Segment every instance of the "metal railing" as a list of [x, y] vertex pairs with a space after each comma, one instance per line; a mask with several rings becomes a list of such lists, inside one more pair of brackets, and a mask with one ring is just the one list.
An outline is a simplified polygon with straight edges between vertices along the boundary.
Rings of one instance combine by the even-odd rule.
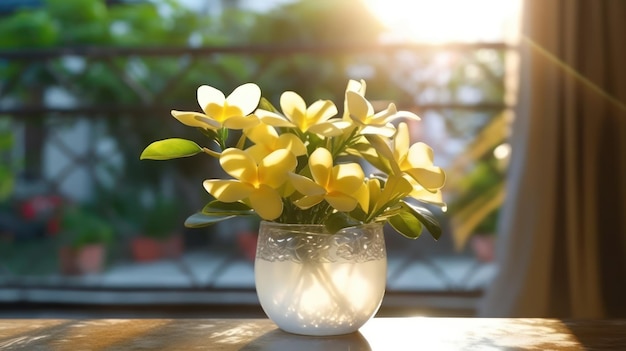
[[[111, 123], [122, 120], [133, 120], [133, 127], [147, 124], [146, 116], [167, 116], [172, 108], [195, 110], [195, 86], [217, 80], [227, 86], [244, 81], [262, 81], [267, 88], [274, 82], [281, 89], [280, 78], [270, 72], [297, 72], [301, 59], [311, 59], [325, 69], [329, 67], [339, 71], [323, 74], [325, 79], [337, 74], [343, 83], [356, 74], [345, 71], [354, 63], [365, 68], [366, 74], [393, 86], [398, 95], [393, 95], [399, 107], [417, 112], [421, 115], [453, 113], [456, 119], [463, 120], [462, 114], [467, 112], [466, 122], [479, 113], [485, 121], [512, 107], [504, 103], [504, 72], [482, 61], [478, 52], [495, 57], [503, 57], [517, 48], [501, 43], [478, 43], [472, 44], [430, 45], [410, 44], [378, 45], [250, 46], [183, 48], [104, 48], [100, 47], [0, 50], [0, 95], [0, 116], [11, 119], [14, 125], [22, 127], [23, 132], [18, 141], [23, 152], [25, 170], [46, 182], [48, 191], [57, 192], [75, 167], [86, 167], [94, 178], [96, 173], [92, 168], [109, 156], [94, 152], [98, 136], [90, 138], [89, 152], [77, 154], [71, 140], [65, 140], [56, 133], [55, 125], [58, 121], [95, 120]], [[480, 296], [482, 287], [467, 285], [486, 266], [474, 260], [466, 261], [465, 273], [450, 274], [437, 256], [456, 256], [448, 243], [444, 248], [412, 242], [408, 245], [390, 245], [390, 252], [397, 252], [397, 259], [389, 271], [390, 281], [396, 281], [416, 270], [430, 270], [431, 276], [440, 280], [439, 288], [422, 290], [399, 285], [389, 290], [399, 293], [469, 296]], [[437, 83], [424, 78], [409, 79], [407, 74], [431, 67], [441, 53], [455, 56], [458, 65], [471, 65], [483, 79], [477, 84], [491, 90], [496, 99], [465, 103], [454, 98], [448, 101], [420, 100], [419, 95], [433, 85], [441, 91], [458, 89], [458, 83]], [[190, 280], [187, 290], [224, 291], [240, 289], [236, 287], [219, 286], [215, 283], [233, 263], [245, 261], [235, 254], [221, 258], [209, 281], [198, 282], [188, 261], [180, 260], [176, 263], [180, 273]], [[62, 279], [53, 280], [54, 284], [13, 272], [4, 266], [4, 286], [13, 289], [43, 288], [66, 289], [91, 289], [95, 287]], [[45, 157], [43, 149], [52, 147], [66, 156], [70, 163], [55, 176], [44, 176], [40, 165]], [[159, 74], [159, 82], [152, 84], [149, 76], [161, 61], [167, 61], [167, 74]], [[50, 90], [62, 91], [70, 102], [63, 105], [49, 99]], [[125, 287], [109, 287], [104, 284], [97, 284], [96, 290], [125, 291]], [[89, 90], [92, 73], [96, 77], [107, 77], [107, 82], [95, 81], [94, 92]], [[119, 128], [115, 131], [127, 134], [113, 136], [122, 140], [137, 131]], [[157, 291], [169, 288], [132, 286], [127, 289]], [[240, 68], [224, 68], [220, 67], [234, 57]], [[316, 81], [315, 70], [308, 67], [309, 71], [299, 76]], [[126, 180], [134, 176], [122, 170], [116, 181]], [[343, 86], [328, 89], [342, 94]], [[197, 76], [204, 69], [209, 73], [205, 76]], [[290, 68], [282, 71], [277, 66]]]

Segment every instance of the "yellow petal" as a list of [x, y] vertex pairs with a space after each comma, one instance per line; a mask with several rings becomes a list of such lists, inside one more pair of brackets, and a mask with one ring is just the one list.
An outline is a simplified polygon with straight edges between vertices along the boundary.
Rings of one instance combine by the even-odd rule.
[[396, 131], [392, 124], [389, 124], [385, 126], [372, 126], [370, 125], [363, 127], [360, 134], [365, 135], [369, 134], [374, 135], [380, 135], [389, 138], [393, 137], [395, 135]]
[[257, 109], [255, 114], [262, 122], [271, 126], [278, 127], [286, 127], [293, 128], [297, 126], [294, 124], [285, 117], [279, 114], [261, 109]]
[[311, 196], [316, 196], [318, 195], [323, 196], [326, 192], [325, 188], [324, 188], [312, 180], [304, 176], [297, 174], [293, 173], [289, 173], [290, 182], [297, 191], [304, 195]]
[[340, 164], [332, 168], [331, 184], [328, 186], [332, 188], [327, 190], [335, 192], [341, 192], [347, 194], [351, 194], [356, 191], [362, 186], [364, 179], [364, 174], [361, 166], [355, 163], [350, 163], [348, 164]]
[[318, 100], [311, 105], [307, 110], [306, 114], [308, 119], [309, 119], [309, 123], [315, 124], [317, 123], [326, 121], [337, 114], [338, 110], [333, 102], [329, 100]]
[[327, 122], [323, 122], [310, 126], [307, 131], [328, 137], [337, 136], [343, 134], [343, 130], [337, 127], [334, 123]]
[[345, 212], [349, 212], [355, 209], [358, 203], [356, 199], [350, 196], [343, 193], [328, 193], [324, 198], [333, 208], [339, 211]]
[[400, 163], [409, 150], [410, 140], [410, 136], [408, 126], [406, 123], [402, 122], [398, 125], [397, 133], [394, 142], [394, 146], [393, 150], [394, 158]]
[[235, 202], [247, 198], [251, 193], [254, 188], [250, 184], [244, 183], [234, 180], [229, 180], [211, 179], [203, 181], [203, 185], [206, 191], [218, 200], [224, 202]]
[[249, 198], [251, 206], [260, 217], [266, 220], [273, 220], [277, 218], [282, 214], [283, 208], [283, 204], [282, 199], [277, 191], [267, 186], [262, 185], [257, 189], [256, 189], [251, 193]]
[[256, 144], [262, 144], [273, 145], [278, 140], [279, 136], [274, 128], [266, 124], [261, 123], [253, 127], [244, 130], [246, 137]]
[[355, 92], [363, 96], [365, 95], [366, 87], [366, 83], [364, 80], [360, 80], [359, 82], [355, 80], [349, 80], [346, 90], [346, 92], [349, 91]]
[[258, 105], [261, 97], [261, 90], [256, 84], [252, 83], [246, 83], [236, 88], [226, 99], [227, 104], [233, 106], [237, 106], [241, 111], [243, 116], [248, 115], [253, 112]]
[[214, 104], [218, 106], [223, 106], [225, 101], [225, 97], [223, 93], [219, 90], [213, 87], [206, 85], [201, 85], [197, 90], [197, 99], [200, 106], [205, 113], [210, 116], [210, 115], [207, 111], [209, 104]]
[[302, 209], [307, 209], [319, 203], [323, 200], [324, 200], [324, 196], [322, 195], [314, 195], [312, 196], [305, 196], [300, 199], [297, 200], [293, 203], [297, 206]]
[[249, 154], [255, 161], [257, 163], [261, 163], [262, 160], [268, 155], [275, 150], [271, 148], [264, 144], [257, 144], [251, 146], [246, 149], [245, 148], [245, 152]]
[[428, 169], [424, 168], [417, 168], [404, 171], [410, 175], [422, 186], [428, 190], [433, 191], [441, 188], [444, 186], [446, 177], [442, 169], [438, 167], [429, 167]]
[[354, 194], [354, 196], [363, 210], [366, 214], [369, 209], [370, 198], [370, 194], [368, 185], [364, 183], [363, 182], [361, 186]]
[[377, 202], [380, 197], [381, 191], [380, 181], [379, 180], [374, 178], [375, 179], [369, 179], [367, 182], [368, 191], [369, 195], [369, 211], [373, 211], [377, 210], [375, 206]]
[[413, 168], [424, 167], [428, 167], [433, 165], [434, 158], [434, 154], [432, 149], [426, 144], [422, 142], [418, 142], [410, 146], [408, 153], [408, 160], [412, 167]]
[[422, 119], [419, 116], [412, 112], [408, 111], [397, 111], [397, 112], [393, 117], [393, 119], [401, 118], [405, 118], [418, 121]]
[[349, 90], [346, 94], [347, 104], [349, 111], [350, 115], [355, 118], [360, 122], [364, 122], [369, 114], [369, 107], [367, 101], [364, 97], [357, 93]]
[[232, 129], [243, 129], [250, 128], [258, 124], [259, 122], [258, 118], [254, 115], [250, 115], [245, 117], [243, 116], [230, 117], [223, 122], [224, 127]]
[[280, 149], [271, 153], [263, 159], [258, 168], [258, 178], [260, 183], [267, 185], [275, 189], [282, 185], [287, 179], [288, 173], [294, 170], [297, 164], [296, 156], [288, 150], [284, 149]]
[[420, 187], [410, 193], [410, 196], [415, 199], [420, 201], [429, 203], [434, 204], [440, 206], [444, 206], [446, 205], [443, 199], [441, 190], [438, 190], [433, 193], [426, 190]]
[[327, 149], [323, 148], [318, 148], [310, 155], [309, 160], [309, 166], [314, 181], [318, 184], [325, 188], [328, 186], [331, 174], [331, 170], [333, 165], [333, 161], [331, 153]]
[[276, 146], [277, 148], [286, 149], [292, 152], [294, 155], [299, 156], [306, 154], [307, 150], [303, 142], [296, 135], [289, 133], [280, 135], [278, 139]]
[[290, 121], [300, 128], [305, 122], [306, 104], [304, 100], [296, 93], [292, 91], [286, 91], [281, 95], [280, 102], [281, 107], [282, 111]]
[[242, 181], [253, 184], [258, 181], [257, 170], [257, 165], [251, 155], [242, 150], [234, 148], [228, 148], [222, 152], [219, 160], [221, 165], [225, 172], [226, 172], [233, 177]]
[[207, 129], [216, 129], [221, 127], [220, 123], [217, 122], [208, 118], [203, 114], [195, 112], [191, 112], [171, 110], [171, 115], [183, 124], [191, 127], [195, 127]]
[[386, 109], [379, 112], [374, 115], [370, 119], [368, 124], [373, 125], [377, 125], [382, 126], [395, 119], [395, 115], [397, 114], [397, 110], [395, 104], [390, 103]]

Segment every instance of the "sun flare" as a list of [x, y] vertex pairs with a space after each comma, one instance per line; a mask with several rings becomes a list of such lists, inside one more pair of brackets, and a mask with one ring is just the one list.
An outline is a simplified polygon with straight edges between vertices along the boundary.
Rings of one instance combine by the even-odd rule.
[[491, 41], [505, 41], [514, 40], [516, 31], [520, 5], [519, 0], [424, 0], [364, 0], [365, 4], [389, 30], [388, 39], [431, 43]]

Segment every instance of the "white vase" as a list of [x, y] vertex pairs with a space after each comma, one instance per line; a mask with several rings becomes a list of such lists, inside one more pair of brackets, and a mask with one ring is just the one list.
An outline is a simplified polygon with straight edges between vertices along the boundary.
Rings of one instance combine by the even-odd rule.
[[335, 234], [328, 234], [322, 225], [281, 224], [263, 221], [260, 226], [255, 264], [255, 280], [257, 292], [261, 305], [266, 314], [283, 330], [291, 333], [307, 335], [339, 335], [355, 332], [373, 316], [380, 306], [385, 290], [387, 261], [382, 224], [372, 224], [344, 229]]

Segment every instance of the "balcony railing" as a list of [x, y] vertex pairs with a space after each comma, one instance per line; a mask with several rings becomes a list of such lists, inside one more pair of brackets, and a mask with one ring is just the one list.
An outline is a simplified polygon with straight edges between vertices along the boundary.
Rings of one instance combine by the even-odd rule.
[[[428, 139], [436, 125], [446, 126], [447, 141], [425, 140], [430, 143], [461, 146], [443, 152], [451, 168], [459, 156], [488, 125], [513, 107], [505, 102], [506, 60], [517, 48], [501, 43], [441, 45], [396, 44], [390, 45], [251, 46], [184, 48], [113, 48], [91, 47], [0, 51], [0, 118], [8, 119], [15, 138], [8, 157], [18, 160], [13, 168], [18, 185], [8, 203], [18, 202], [34, 195], [33, 184], [37, 183], [40, 194], [64, 194], [75, 186], [71, 177], [74, 172], [84, 172], [89, 188], [123, 189], [121, 184], [140, 184], [143, 176], [132, 171], [141, 165], [135, 159], [148, 140], [172, 135], [164, 127], [179, 131], [168, 116], [171, 109], [196, 110], [195, 88], [202, 84], [216, 85], [225, 91], [245, 81], [256, 81], [274, 102], [279, 91], [302, 86], [311, 99], [317, 91], [340, 102], [347, 79], [364, 77], [368, 82], [368, 98], [392, 99], [403, 109], [411, 110], [422, 116], [423, 125], [415, 133]], [[142, 302], [169, 304], [180, 301], [182, 292], [191, 303], [214, 302], [249, 303], [253, 288], [252, 262], [244, 257], [233, 239], [220, 236], [224, 228], [216, 228], [209, 234], [187, 233], [187, 253], [178, 259], [147, 264], [134, 264], [125, 248], [128, 238], [120, 238], [107, 270], [97, 277], [68, 278], [58, 274], [54, 254], [57, 244], [53, 237], [7, 239], [0, 255], [0, 302], [28, 302], [93, 303], [93, 297], [108, 293], [102, 304], [123, 305], [139, 295], [151, 294], [152, 298]], [[430, 304], [439, 297], [474, 300], [479, 297], [493, 270], [493, 264], [480, 262], [466, 251], [454, 251], [449, 226], [444, 223], [447, 233], [438, 244], [423, 238], [409, 242], [402, 238], [389, 238], [388, 296], [395, 297], [396, 306]], [[104, 144], [121, 153], [120, 160], [111, 163], [111, 153], [101, 151]], [[201, 189], [195, 184], [178, 185], [177, 194], [188, 194], [190, 189]], [[63, 166], [51, 167], [49, 157], [63, 160]], [[102, 177], [102, 168], [114, 168], [113, 175]], [[506, 134], [503, 130], [491, 143], [503, 141]], [[99, 196], [95, 191], [87, 191], [88, 196]], [[221, 250], [224, 245], [232, 251]]]

